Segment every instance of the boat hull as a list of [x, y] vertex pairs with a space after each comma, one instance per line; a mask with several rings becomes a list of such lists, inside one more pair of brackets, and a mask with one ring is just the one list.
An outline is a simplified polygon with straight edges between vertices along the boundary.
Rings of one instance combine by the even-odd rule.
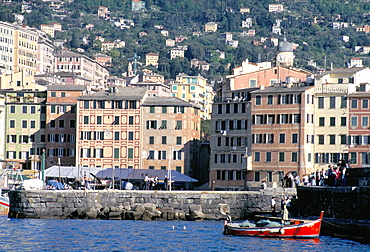
[[6, 196], [0, 195], [0, 215], [8, 215], [10, 205], [9, 200], [10, 199]]
[[226, 223], [224, 227], [224, 235], [248, 236], [263, 237], [288, 238], [315, 238], [319, 237], [321, 228], [322, 218], [323, 212], [319, 219], [311, 221], [306, 221], [302, 223], [298, 224], [289, 225], [276, 227], [257, 227], [253, 228], [245, 227], [238, 227], [238, 225]]

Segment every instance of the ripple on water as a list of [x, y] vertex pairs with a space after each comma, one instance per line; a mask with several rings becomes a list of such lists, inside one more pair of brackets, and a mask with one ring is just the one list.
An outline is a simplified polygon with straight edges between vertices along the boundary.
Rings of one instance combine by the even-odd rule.
[[361, 251], [370, 251], [370, 245], [363, 244], [349, 240], [322, 236], [318, 239], [301, 240], [289, 239], [267, 239], [251, 237], [235, 237], [222, 235], [223, 222], [217, 221], [190, 222], [178, 221], [121, 221], [99, 220], [51, 220], [29, 219], [13, 219], [9, 220], [5, 217], [0, 217], [0, 224], [2, 228], [0, 235], [0, 251], [118, 251], [247, 251], [323, 251], [327, 252], [348, 251], [354, 252]]

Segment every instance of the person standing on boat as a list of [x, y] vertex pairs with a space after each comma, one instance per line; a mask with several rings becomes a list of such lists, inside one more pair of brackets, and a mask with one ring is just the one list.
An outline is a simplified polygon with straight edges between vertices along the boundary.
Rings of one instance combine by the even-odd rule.
[[287, 197], [289, 196], [284, 196], [286, 197], [283, 197], [281, 204], [281, 212], [282, 224], [284, 224], [289, 221], [289, 218], [288, 203], [289, 205], [291, 200]]
[[165, 174], [164, 176], [164, 189], [167, 190], [168, 190], [168, 178]]
[[276, 204], [275, 197], [272, 197], [271, 200], [271, 206], [272, 216], [275, 217], [277, 216], [276, 211]]

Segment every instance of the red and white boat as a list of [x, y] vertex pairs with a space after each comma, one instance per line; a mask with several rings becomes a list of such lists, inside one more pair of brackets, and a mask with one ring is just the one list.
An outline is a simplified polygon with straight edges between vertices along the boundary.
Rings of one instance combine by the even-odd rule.
[[9, 210], [10, 205], [8, 196], [1, 194], [1, 189], [0, 191], [0, 215], [7, 215]]
[[240, 224], [234, 223], [229, 223], [225, 220], [224, 230], [223, 234], [227, 235], [246, 236], [264, 237], [287, 238], [317, 238], [320, 234], [321, 225], [324, 212], [322, 211], [318, 219], [314, 220], [301, 220], [293, 219], [295, 220], [290, 220], [290, 224], [274, 227], [240, 227]]

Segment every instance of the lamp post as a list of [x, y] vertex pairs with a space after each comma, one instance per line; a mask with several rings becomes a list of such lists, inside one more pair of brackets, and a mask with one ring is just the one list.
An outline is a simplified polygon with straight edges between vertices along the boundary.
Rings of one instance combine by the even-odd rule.
[[45, 170], [45, 149], [42, 149], [42, 160], [41, 164], [42, 176], [42, 181], [45, 182], [44, 172]]

